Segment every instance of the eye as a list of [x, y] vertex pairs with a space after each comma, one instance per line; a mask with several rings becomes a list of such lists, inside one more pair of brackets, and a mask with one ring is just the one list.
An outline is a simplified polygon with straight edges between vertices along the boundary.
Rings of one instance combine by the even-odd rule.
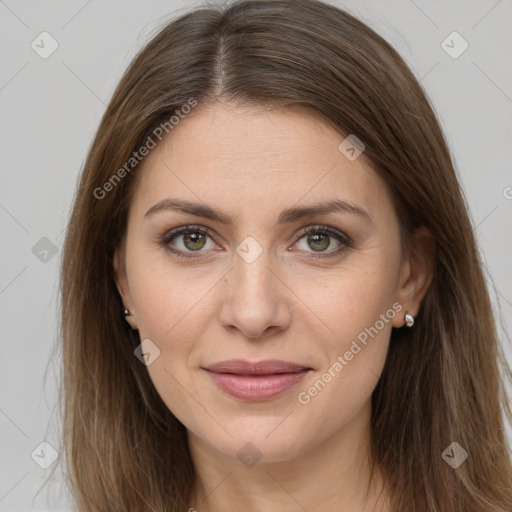
[[[345, 234], [328, 226], [315, 226], [303, 230], [299, 238], [298, 242], [305, 240], [306, 248], [311, 248], [314, 253], [320, 253], [318, 254], [313, 254], [313, 257], [329, 257], [337, 255], [346, 249], [353, 247], [352, 240]], [[327, 250], [331, 244], [332, 237], [338, 241], [338, 247], [332, 250], [328, 251]], [[306, 250], [305, 252], [310, 252]]]
[[[210, 229], [194, 226], [183, 226], [173, 230], [164, 236], [161, 242], [167, 249], [179, 257], [187, 258], [195, 256], [186, 255], [183, 253], [192, 252], [200, 252], [207, 244], [207, 237], [210, 237]], [[181, 237], [181, 243], [176, 244], [179, 246], [178, 250], [171, 248], [170, 245], [175, 240], [179, 240]]]
[[[331, 257], [337, 255], [347, 248], [353, 247], [352, 240], [345, 234], [328, 226], [315, 226], [303, 230], [298, 238], [297, 242], [301, 242], [304, 238], [306, 246], [303, 252], [310, 252], [308, 248], [312, 249], [312, 252], [318, 254], [311, 254], [312, 257]], [[211, 238], [211, 231], [207, 228], [196, 226], [183, 226], [173, 230], [165, 235], [161, 241], [161, 245], [177, 256], [183, 258], [191, 258], [193, 252], [204, 252], [202, 249], [208, 250], [208, 238]], [[333, 238], [338, 242], [338, 247], [327, 252]], [[213, 250], [216, 245], [212, 243], [213, 247], [209, 247]]]

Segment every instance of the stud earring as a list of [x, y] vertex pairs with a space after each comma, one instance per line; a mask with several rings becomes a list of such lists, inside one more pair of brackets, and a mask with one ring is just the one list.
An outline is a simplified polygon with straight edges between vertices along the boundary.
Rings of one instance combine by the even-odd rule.
[[124, 312], [123, 313], [125, 317], [130, 316], [130, 311], [128, 309], [124, 309]]
[[406, 313], [405, 314], [405, 323], [407, 327], [412, 327], [414, 324], [414, 319], [410, 314]]

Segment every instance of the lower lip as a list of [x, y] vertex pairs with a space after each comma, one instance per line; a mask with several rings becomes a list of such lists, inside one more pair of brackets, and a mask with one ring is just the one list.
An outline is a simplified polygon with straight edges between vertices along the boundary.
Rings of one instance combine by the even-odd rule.
[[221, 373], [217, 373], [207, 370], [207, 372], [215, 383], [220, 389], [228, 394], [237, 398], [249, 401], [258, 401], [270, 399], [279, 395], [300, 382], [311, 370], [304, 369], [303, 371], [283, 374], [263, 375], [241, 375]]

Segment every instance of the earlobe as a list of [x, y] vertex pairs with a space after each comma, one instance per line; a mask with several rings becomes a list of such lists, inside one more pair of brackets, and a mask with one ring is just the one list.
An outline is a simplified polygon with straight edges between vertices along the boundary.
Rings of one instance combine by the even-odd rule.
[[406, 322], [405, 314], [416, 317], [420, 309], [421, 303], [431, 284], [434, 276], [436, 254], [435, 253], [435, 241], [430, 231], [424, 226], [420, 226], [412, 236], [407, 250], [407, 254], [402, 264], [397, 292], [397, 300], [404, 308], [404, 313], [398, 317], [395, 317], [394, 327], [402, 327]]

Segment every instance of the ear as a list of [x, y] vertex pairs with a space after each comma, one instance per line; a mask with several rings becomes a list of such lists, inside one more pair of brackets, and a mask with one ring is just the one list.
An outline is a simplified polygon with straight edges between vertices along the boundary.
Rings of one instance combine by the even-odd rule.
[[411, 237], [404, 261], [402, 263], [397, 291], [397, 296], [396, 300], [403, 306], [403, 314], [396, 315], [393, 320], [393, 327], [402, 327], [405, 323], [404, 317], [406, 312], [415, 318], [420, 310], [421, 303], [433, 279], [435, 267], [435, 259], [436, 255], [434, 238], [429, 230], [424, 226], [420, 226]]
[[130, 311], [130, 315], [125, 317], [126, 321], [128, 322], [132, 329], [138, 329], [136, 313], [132, 300], [127, 277], [125, 261], [123, 256], [124, 252], [124, 245], [115, 249], [113, 259], [114, 275], [117, 288], [122, 300], [124, 307]]

